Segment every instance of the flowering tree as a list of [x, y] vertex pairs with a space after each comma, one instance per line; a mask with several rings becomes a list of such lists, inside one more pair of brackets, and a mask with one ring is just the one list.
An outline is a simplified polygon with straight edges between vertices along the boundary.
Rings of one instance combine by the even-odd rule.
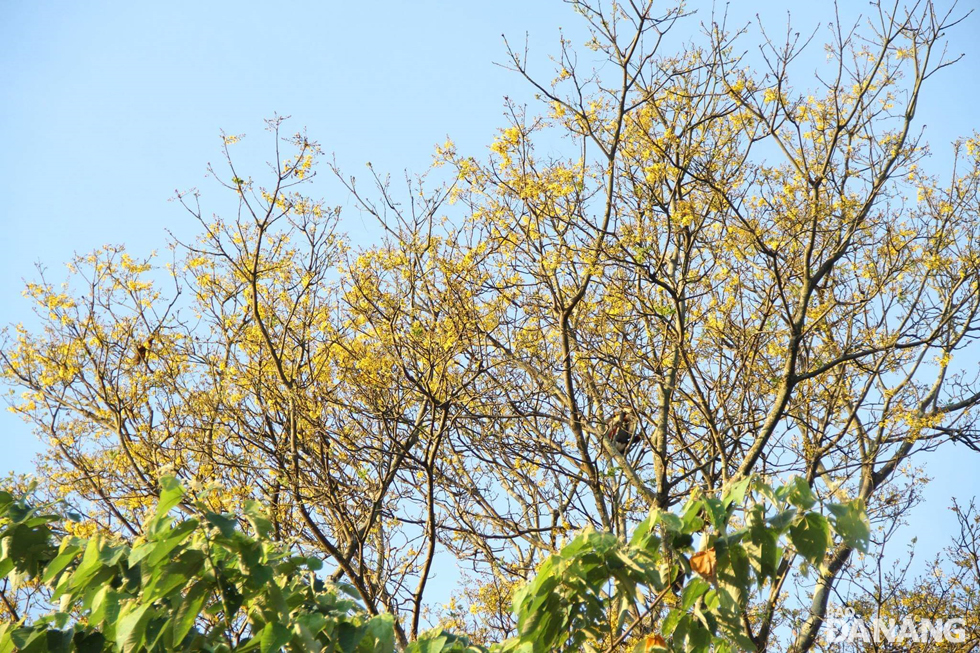
[[[980, 301], [980, 143], [975, 136], [956, 142], [950, 178], [931, 176], [914, 115], [931, 77], [949, 65], [941, 39], [960, 19], [925, 2], [910, 8], [875, 6], [869, 20], [849, 32], [835, 22], [829, 36], [827, 76], [805, 89], [789, 73], [802, 45], [765, 38], [757, 71], [738, 48], [746, 35], [715, 22], [681, 52], [662, 51], [669, 31], [691, 22], [683, 7], [644, 2], [604, 6], [578, 0], [571, 5], [591, 27], [590, 62], [562, 39], [553, 81], [536, 79], [522, 50], [510, 49], [510, 66], [532, 84], [542, 104], [538, 113], [509, 103], [510, 120], [483, 161], [461, 154], [450, 141], [439, 148], [434, 172], [410, 181], [404, 195], [375, 173], [368, 188], [334, 168], [362, 209], [377, 219], [385, 236], [373, 246], [355, 248], [336, 230], [340, 212], [302, 192], [316, 170], [319, 146], [303, 134], [281, 139], [281, 119], [270, 122], [277, 153], [265, 181], [239, 170], [232, 155], [237, 136], [224, 136], [227, 172], [213, 171], [237, 205], [228, 218], [208, 217], [195, 190], [178, 196], [202, 227], [196, 242], [174, 243], [174, 261], [163, 266], [112, 247], [75, 260], [67, 289], [42, 278], [27, 288], [46, 326], [36, 333], [14, 326], [0, 349], [4, 378], [21, 393], [14, 406], [51, 444], [39, 467], [43, 491], [83, 506], [91, 520], [73, 528], [79, 536], [102, 530], [134, 537], [156, 498], [159, 475], [172, 472], [194, 488], [216, 480], [223, 490], [206, 495], [213, 510], [233, 511], [250, 499], [268, 504], [274, 539], [291, 539], [331, 560], [331, 578], [352, 584], [369, 614], [395, 613], [398, 641], [412, 641], [426, 619], [434, 561], [444, 554], [471, 568], [465, 612], [451, 605], [444, 622], [485, 642], [516, 634], [509, 602], [515, 590], [579, 528], [626, 536], [653, 510], [666, 511], [697, 491], [709, 497], [755, 473], [781, 477], [798, 473], [818, 500], [865, 506], [873, 524], [893, 524], [916, 502], [922, 478], [913, 471], [917, 453], [941, 446], [976, 447], [975, 414], [980, 384], [965, 364], [977, 349]], [[762, 649], [782, 624], [794, 628], [793, 650], [813, 648], [833, 589], [855, 564], [855, 542], [840, 539], [818, 560], [789, 545], [775, 564], [775, 581], [742, 607], [747, 638]], [[806, 597], [804, 610], [785, 604], [794, 586]]]

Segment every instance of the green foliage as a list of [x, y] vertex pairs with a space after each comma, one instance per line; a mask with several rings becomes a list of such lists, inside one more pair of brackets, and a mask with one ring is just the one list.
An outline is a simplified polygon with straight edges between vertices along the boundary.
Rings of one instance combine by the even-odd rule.
[[[664, 650], [691, 651], [756, 649], [744, 627], [743, 616], [752, 589], [764, 587], [777, 578], [777, 566], [788, 546], [813, 564], [819, 564], [832, 543], [830, 523], [821, 513], [807, 511], [817, 503], [804, 480], [796, 479], [775, 491], [756, 477], [731, 486], [722, 498], [692, 496], [677, 514], [655, 511], [637, 527], [628, 543], [604, 533], [583, 533], [542, 565], [537, 576], [514, 597], [520, 635], [500, 646], [499, 652], [587, 651], [593, 642], [627, 641], [632, 629], [640, 630], [633, 651]], [[862, 506], [855, 504], [827, 506], [836, 517], [833, 526], [844, 541], [854, 545], [866, 542], [869, 526]], [[650, 628], [651, 614], [661, 614], [657, 628]], [[736, 508], [743, 508], [740, 527], [735, 528]], [[619, 610], [610, 624], [609, 611], [615, 607]]]
[[[319, 559], [302, 556], [268, 539], [271, 524], [254, 503], [247, 506], [245, 515], [255, 534], [243, 533], [234, 518], [187, 505], [191, 517], [175, 521], [170, 512], [183, 500], [183, 490], [174, 478], [163, 478], [157, 511], [131, 546], [100, 535], [86, 540], [68, 535], [56, 547], [52, 523], [63, 519], [58, 515], [44, 513], [6, 492], [0, 492], [0, 571], [16, 585], [35, 580], [47, 585], [57, 609], [28, 623], [0, 624], [0, 651], [212, 651], [297, 651], [388, 652], [395, 650], [394, 619], [390, 614], [371, 615], [364, 611], [353, 588], [341, 583], [325, 583], [316, 573], [323, 565]], [[477, 651], [465, 639], [433, 632], [413, 643], [410, 651], [431, 653]]]
[[[190, 505], [176, 479], [163, 478], [156, 511], [132, 546], [98, 534], [87, 540], [68, 535], [55, 547], [52, 524], [63, 518], [0, 491], [0, 571], [16, 585], [35, 580], [49, 586], [57, 609], [32, 621], [0, 625], [0, 653], [11, 651], [282, 651], [395, 651], [396, 645], [394, 616], [365, 612], [353, 587], [325, 582], [317, 573], [323, 564], [270, 540], [271, 524], [256, 504], [249, 502], [244, 513], [253, 534], [243, 532], [235, 518]], [[535, 578], [516, 593], [513, 602], [519, 635], [492, 648], [493, 653], [596, 650], [631, 645], [634, 651], [755, 650], [742, 618], [751, 592], [776, 580], [779, 560], [795, 551], [811, 564], [819, 565], [833, 541], [831, 527], [849, 545], [859, 546], [868, 540], [867, 518], [860, 502], [829, 505], [832, 520], [808, 509], [817, 504], [806, 484], [797, 479], [775, 490], [753, 476], [729, 487], [722, 497], [691, 496], [677, 514], [655, 511], [635, 528], [629, 543], [609, 533], [583, 532], [542, 564]], [[487, 650], [451, 633], [430, 631], [407, 646], [408, 653], [474, 653]], [[186, 517], [178, 521], [171, 514], [182, 502]]]

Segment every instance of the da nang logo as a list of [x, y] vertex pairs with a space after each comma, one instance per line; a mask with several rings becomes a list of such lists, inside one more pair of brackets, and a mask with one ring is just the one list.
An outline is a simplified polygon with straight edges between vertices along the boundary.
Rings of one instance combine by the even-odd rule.
[[822, 635], [828, 644], [842, 643], [897, 644], [950, 642], [951, 643], [965, 643], [966, 635], [963, 627], [964, 621], [961, 617], [947, 620], [936, 619], [905, 617], [900, 621], [879, 618], [868, 621], [856, 616], [853, 609], [849, 608], [839, 616], [826, 617]]

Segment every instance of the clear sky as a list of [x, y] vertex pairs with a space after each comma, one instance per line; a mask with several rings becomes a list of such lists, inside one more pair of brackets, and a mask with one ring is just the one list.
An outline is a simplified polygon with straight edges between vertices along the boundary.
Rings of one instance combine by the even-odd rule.
[[[0, 226], [4, 253], [0, 259], [0, 323], [34, 323], [21, 289], [37, 261], [50, 268], [54, 281], [63, 278], [65, 260], [107, 243], [124, 244], [136, 255], [165, 247], [167, 228], [178, 235], [193, 236], [196, 223], [177, 205], [167, 201], [177, 190], [199, 185], [207, 198], [206, 163], [220, 160], [219, 130], [248, 135], [259, 162], [270, 151], [262, 120], [276, 113], [291, 115], [290, 129], [304, 128], [347, 170], [358, 174], [368, 160], [380, 171], [421, 171], [430, 163], [433, 146], [451, 135], [461, 153], [481, 155], [503, 122], [503, 95], [527, 99], [530, 91], [518, 76], [492, 64], [506, 59], [501, 33], [515, 43], [529, 33], [532, 62], [546, 72], [548, 54], [556, 52], [559, 26], [577, 47], [585, 40], [580, 19], [559, 0], [304, 2], [261, 3], [252, 1], [70, 2], [0, 2]], [[951, 54], [966, 53], [965, 61], [936, 77], [918, 114], [934, 147], [937, 170], [948, 157], [950, 140], [980, 127], [980, 15], [979, 11], [951, 34]], [[946, 510], [951, 496], [972, 498], [980, 485], [974, 470], [980, 457], [960, 447], [926, 461], [934, 481], [927, 492], [928, 502], [913, 515], [923, 555], [938, 551], [953, 520]], [[795, 26], [807, 33], [830, 16], [831, 2], [732, 1], [733, 22], [749, 21], [758, 11], [770, 27], [781, 27], [791, 7]], [[0, 416], [0, 473], [30, 470], [32, 454], [41, 446], [23, 423], [5, 411]], [[343, 226], [353, 237], [371, 237], [346, 194], [325, 180], [315, 189], [332, 205], [348, 206]], [[868, 3], [845, 0], [845, 13], [865, 9]], [[980, 0], [959, 3], [963, 12], [980, 5]], [[814, 62], [821, 60], [820, 37], [813, 46]]]

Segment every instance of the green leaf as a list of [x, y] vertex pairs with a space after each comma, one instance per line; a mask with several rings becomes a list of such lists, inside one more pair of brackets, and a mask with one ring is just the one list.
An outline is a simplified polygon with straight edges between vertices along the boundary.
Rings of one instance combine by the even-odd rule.
[[137, 650], [142, 643], [143, 637], [149, 617], [153, 614], [151, 610], [152, 606], [148, 604], [144, 604], [129, 610], [123, 610], [116, 631], [116, 638], [115, 647], [117, 651], [127, 652]]
[[14, 499], [13, 495], [9, 492], [5, 491], [0, 491], [0, 518], [4, 517], [6, 512], [13, 503]]
[[99, 553], [99, 560], [102, 565], [111, 567], [116, 565], [122, 558], [126, 551], [126, 546], [104, 546]]
[[73, 561], [82, 550], [82, 547], [76, 544], [65, 542], [61, 548], [59, 554], [47, 566], [42, 577], [42, 582], [46, 584], [50, 582]]
[[726, 507], [721, 500], [713, 497], [703, 498], [703, 504], [711, 519], [712, 525], [715, 529], [719, 531], [723, 530], [727, 522], [727, 512]]
[[69, 630], [53, 629], [48, 629], [46, 633], [46, 650], [50, 653], [69, 653], [72, 640], [72, 632]]
[[681, 532], [685, 525], [679, 517], [671, 513], [661, 513], [659, 517], [659, 522], [664, 524], [666, 529], [671, 532]]
[[217, 527], [223, 536], [230, 539], [234, 534], [238, 525], [238, 521], [229, 515], [210, 512], [205, 512], [204, 516], [208, 522]]
[[127, 562], [130, 567], [134, 566], [146, 557], [153, 550], [156, 545], [155, 541], [146, 542], [141, 536], [134, 540]]
[[797, 516], [797, 511], [794, 507], [780, 512], [767, 520], [770, 527], [774, 529], [777, 533], [781, 535]]
[[673, 533], [669, 541], [669, 545], [671, 548], [677, 550], [689, 548], [693, 543], [693, 536], [689, 533]]
[[322, 614], [315, 612], [301, 614], [294, 620], [315, 637], [327, 626], [327, 620]]
[[763, 585], [765, 579], [775, 577], [781, 553], [778, 543], [778, 535], [772, 530], [754, 525], [750, 530], [750, 543], [746, 545], [746, 550], [750, 552], [750, 558], [757, 575], [759, 587]]
[[795, 476], [786, 486], [788, 501], [801, 510], [808, 510], [816, 504], [816, 499], [805, 479], [799, 476]]
[[94, 595], [91, 602], [91, 611], [89, 615], [89, 623], [100, 623], [104, 621], [108, 624], [113, 624], [119, 613], [119, 602], [121, 595], [112, 589], [111, 585], [105, 584]]
[[375, 641], [373, 650], [377, 653], [393, 653], [394, 649], [394, 619], [392, 615], [388, 613], [384, 613], [373, 617], [365, 624], [367, 632]]
[[679, 606], [671, 610], [662, 622], [661, 631], [665, 637], [669, 637], [673, 634], [683, 618], [687, 615], [686, 610], [682, 610]]
[[202, 579], [195, 582], [182, 600], [173, 622], [173, 640], [175, 645], [179, 645], [190, 631], [199, 615], [203, 606], [210, 594], [213, 587], [209, 580]]
[[337, 641], [342, 653], [351, 653], [356, 650], [358, 644], [361, 640], [365, 629], [364, 626], [358, 626], [348, 622], [342, 622], [338, 627]]
[[37, 629], [31, 628], [17, 628], [11, 634], [11, 638], [15, 646], [15, 650], [21, 653], [33, 653], [46, 650], [40, 646], [46, 639], [46, 629], [42, 628]]
[[[144, 645], [145, 649], [150, 651], [175, 650], [176, 648], [173, 643], [173, 638], [172, 619], [161, 616], [155, 616], [148, 621], [145, 633], [145, 641]], [[163, 614], [170, 614], [169, 610]]]
[[156, 511], [157, 518], [161, 518], [169, 513], [169, 511], [179, 503], [184, 494], [184, 489], [175, 477], [171, 476], [165, 476], [160, 479], [161, 492]]
[[697, 575], [684, 587], [681, 599], [681, 610], [686, 611], [702, 596], [711, 588], [710, 584]]
[[406, 653], [442, 653], [444, 650], [449, 639], [445, 633], [440, 633], [433, 636], [424, 638], [420, 637], [417, 641], [412, 643], [406, 651]]
[[701, 530], [704, 524], [703, 520], [699, 516], [702, 510], [707, 508], [704, 503], [699, 497], [701, 492], [695, 491], [685, 504], [681, 517], [683, 525], [683, 532], [689, 534]]
[[867, 516], [865, 503], [862, 499], [858, 498], [844, 504], [828, 503], [827, 508], [833, 515], [834, 530], [842, 537], [847, 545], [866, 553], [870, 537], [870, 523]]
[[96, 534], [88, 542], [79, 565], [72, 574], [68, 587], [73, 590], [81, 589], [92, 579], [102, 566], [100, 554], [102, 545], [102, 539], [100, 534]]
[[244, 505], [244, 513], [247, 519], [255, 531], [258, 538], [267, 538], [273, 529], [272, 523], [266, 516], [260, 505], [255, 500], [247, 500]]
[[655, 524], [655, 516], [652, 514], [640, 522], [634, 530], [629, 541], [632, 546], [640, 546]]
[[101, 653], [105, 650], [106, 641], [105, 636], [99, 632], [87, 632], [81, 631], [74, 634], [73, 641], [77, 653]]
[[285, 625], [275, 622], [269, 622], [262, 630], [259, 636], [260, 648], [261, 653], [268, 653], [279, 650], [289, 642], [292, 636], [290, 630]]
[[741, 505], [747, 490], [753, 479], [753, 476], [748, 476], [732, 484], [728, 484], [724, 489], [722, 496], [722, 502], [726, 509], [732, 504]]
[[46, 526], [29, 527], [22, 523], [7, 529], [0, 543], [0, 559], [9, 558], [13, 563], [13, 569], [29, 577], [33, 577], [39, 573], [40, 567], [49, 557], [53, 556], [56, 549], [51, 543], [51, 530]]
[[802, 519], [790, 528], [790, 537], [793, 544], [803, 557], [812, 564], [818, 564], [823, 558], [831, 542], [830, 528], [826, 518], [817, 513], [807, 513]]
[[164, 539], [155, 543], [152, 549], [148, 554], [146, 563], [152, 567], [157, 565], [164, 559], [169, 556], [173, 550], [190, 536], [199, 525], [197, 519], [190, 519], [180, 523], [169, 532]]
[[734, 582], [742, 591], [748, 590], [749, 580], [750, 561], [743, 545], [739, 544], [735, 544], [728, 548], [724, 555], [724, 557], [730, 567], [730, 572]]
[[202, 552], [195, 550], [187, 550], [179, 558], [154, 571], [153, 580], [143, 588], [143, 597], [147, 600], [155, 600], [168, 595], [175, 590], [184, 586], [193, 578], [203, 566], [205, 558]]
[[322, 560], [316, 557], [311, 556], [306, 559], [306, 567], [312, 571], [317, 571], [323, 568], [323, 564]]
[[687, 629], [688, 646], [688, 650], [694, 652], [698, 653], [702, 652], [707, 653], [711, 640], [711, 634], [703, 623], [692, 618]]

